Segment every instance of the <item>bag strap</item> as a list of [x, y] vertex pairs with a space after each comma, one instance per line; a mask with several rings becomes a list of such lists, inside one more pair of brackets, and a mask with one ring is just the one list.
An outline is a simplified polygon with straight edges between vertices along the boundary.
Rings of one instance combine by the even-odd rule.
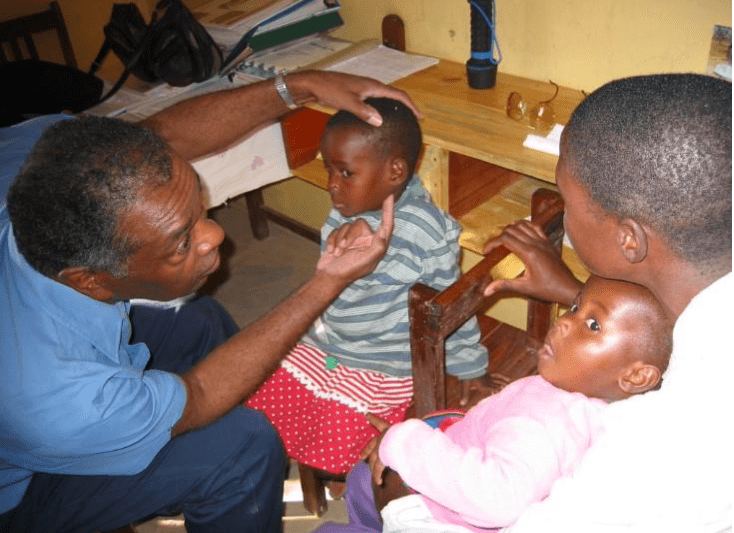
[[[152, 40], [155, 33], [153, 29], [157, 20], [155, 12], [152, 17], [151, 23], [147, 26], [140, 44], [135, 53], [127, 64], [124, 64], [125, 68], [121, 75], [108, 92], [97, 101], [96, 105], [103, 103], [119, 91], [131, 73], [131, 69], [135, 66], [140, 59]], [[104, 59], [108, 54], [111, 49], [109, 39], [105, 38], [102, 47], [94, 60], [90, 68], [89, 73], [94, 75]]]
[[94, 76], [101, 64], [111, 50], [111, 46], [108, 39], [106, 37], [101, 48], [94, 60], [93, 60], [88, 73]]

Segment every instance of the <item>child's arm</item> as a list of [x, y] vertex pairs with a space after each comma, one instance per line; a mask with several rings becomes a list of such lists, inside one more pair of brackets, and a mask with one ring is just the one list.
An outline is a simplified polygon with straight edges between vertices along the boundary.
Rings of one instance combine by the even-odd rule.
[[[420, 420], [410, 419], [391, 427], [386, 433], [380, 446], [379, 454], [384, 465], [396, 471], [411, 488], [442, 508], [455, 519], [480, 527], [499, 527], [512, 523], [527, 506], [544, 498], [557, 478], [569, 472], [586, 450], [592, 438], [590, 420], [598, 412], [583, 399], [570, 398], [563, 407], [544, 389], [529, 381], [542, 378], [528, 378], [507, 387], [502, 393], [489, 398], [467, 413], [466, 417], [449, 428], [446, 433], [432, 429]], [[529, 406], [529, 416], [516, 409], [519, 391], [527, 387], [522, 400]], [[505, 416], [496, 416], [504, 411]]]
[[[495, 436], [493, 445], [465, 449], [450, 440], [446, 434], [428, 427], [421, 420], [411, 419], [390, 428], [380, 446], [380, 456], [387, 467], [396, 471], [409, 486], [422, 495], [459, 515], [467, 523], [481, 527], [498, 527], [512, 523], [529, 504], [539, 500], [559, 473], [552, 445], [540, 427], [529, 424], [515, 426], [511, 433]], [[518, 430], [524, 432], [527, 439], [523, 446], [516, 440]]]

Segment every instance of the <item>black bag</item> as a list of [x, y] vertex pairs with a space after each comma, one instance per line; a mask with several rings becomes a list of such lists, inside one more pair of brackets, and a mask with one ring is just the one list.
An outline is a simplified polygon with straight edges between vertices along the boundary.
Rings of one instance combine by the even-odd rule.
[[146, 24], [136, 4], [114, 4], [110, 21], [104, 28], [105, 40], [88, 73], [94, 74], [110, 50], [125, 64], [125, 70], [112, 89], [102, 100], [106, 100], [120, 88], [130, 73], [147, 82], [163, 81], [174, 86], [186, 86], [192, 83], [204, 81], [218, 73], [222, 62], [221, 51], [204, 27], [197, 22], [181, 0], [160, 0], [152, 17], [150, 24]]

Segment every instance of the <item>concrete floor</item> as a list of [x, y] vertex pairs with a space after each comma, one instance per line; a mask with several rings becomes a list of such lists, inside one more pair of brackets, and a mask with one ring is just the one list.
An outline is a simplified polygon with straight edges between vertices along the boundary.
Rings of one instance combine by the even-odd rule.
[[[214, 217], [224, 228], [228, 238], [222, 246], [222, 266], [202, 290], [210, 294], [228, 310], [240, 327], [246, 327], [275, 306], [310, 277], [318, 257], [318, 245], [275, 224], [269, 224], [270, 236], [261, 242], [253, 239], [249, 226], [244, 198], [240, 198], [212, 211]], [[283, 533], [308, 533], [325, 521], [347, 522], [344, 500], [329, 501], [329, 511], [319, 519], [307, 512], [300, 501], [285, 503]], [[184, 533], [183, 520], [179, 517], [155, 519], [136, 526], [137, 533]], [[296, 499], [300, 488], [297, 467], [291, 465], [285, 490], [295, 489]]]

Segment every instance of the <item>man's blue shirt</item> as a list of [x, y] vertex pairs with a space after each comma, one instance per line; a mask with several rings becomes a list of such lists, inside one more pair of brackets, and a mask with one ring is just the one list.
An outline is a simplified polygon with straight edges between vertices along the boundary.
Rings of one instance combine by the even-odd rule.
[[[94, 300], [37, 272], [24, 258], [17, 248], [5, 203], [6, 181], [15, 174], [45, 126], [64, 117], [57, 116], [54, 121], [46, 117], [42, 129], [35, 120], [23, 127], [0, 129], [0, 144], [3, 148], [0, 158], [0, 514], [19, 504], [33, 471], [85, 475], [120, 475], [136, 473], [144, 469], [170, 438], [170, 431], [182, 414], [186, 399], [185, 386], [179, 377], [162, 371], [143, 371], [151, 355], [144, 344], [128, 345], [131, 334], [127, 303], [108, 304]], [[12, 141], [13, 135], [22, 137]]]

